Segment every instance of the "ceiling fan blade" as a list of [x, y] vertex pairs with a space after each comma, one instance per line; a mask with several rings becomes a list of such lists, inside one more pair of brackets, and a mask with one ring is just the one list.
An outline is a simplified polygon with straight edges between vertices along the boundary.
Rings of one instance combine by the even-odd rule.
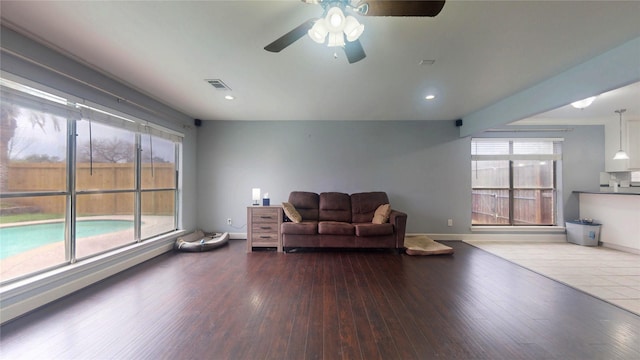
[[344, 49], [346, 55], [349, 63], [352, 64], [361, 60], [366, 57], [364, 50], [359, 40], [356, 40], [352, 42], [346, 42]]
[[445, 4], [445, 0], [416, 0], [412, 1], [394, 0], [363, 0], [362, 3], [368, 5], [368, 10], [362, 15], [373, 16], [422, 16], [433, 17], [439, 14]]
[[317, 19], [313, 18], [315, 19], [310, 19], [300, 25], [287, 33], [268, 45], [263, 48], [266, 50], [272, 52], [279, 52], [295, 42], [296, 41], [304, 36], [313, 25]]

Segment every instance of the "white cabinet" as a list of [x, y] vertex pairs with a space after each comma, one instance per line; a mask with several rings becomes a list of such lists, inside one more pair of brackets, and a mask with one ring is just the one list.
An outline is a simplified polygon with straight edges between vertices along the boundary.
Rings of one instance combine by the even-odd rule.
[[614, 155], [620, 148], [620, 136], [619, 119], [609, 121], [605, 125], [605, 172], [622, 172], [640, 170], [640, 120], [635, 119], [623, 120], [622, 125], [622, 149], [626, 151], [630, 158], [629, 160], [613, 160]]

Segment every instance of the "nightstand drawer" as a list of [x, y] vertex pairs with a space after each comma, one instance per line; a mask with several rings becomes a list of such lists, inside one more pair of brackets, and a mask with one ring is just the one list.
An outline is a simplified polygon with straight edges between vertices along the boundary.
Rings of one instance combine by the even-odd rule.
[[252, 232], [255, 233], [272, 233], [277, 235], [278, 229], [278, 225], [277, 220], [276, 222], [270, 223], [258, 223], [254, 222], [252, 225]]
[[253, 209], [252, 216], [252, 223], [277, 223], [278, 221], [278, 208], [257, 208]]
[[255, 246], [269, 246], [267, 245], [276, 246], [278, 243], [278, 234], [276, 233], [256, 233], [252, 234], [252, 245]]

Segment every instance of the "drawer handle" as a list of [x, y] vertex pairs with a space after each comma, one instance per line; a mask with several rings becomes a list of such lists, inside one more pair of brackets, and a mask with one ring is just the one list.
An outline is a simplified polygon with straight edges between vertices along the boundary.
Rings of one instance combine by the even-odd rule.
[[266, 236], [262, 235], [264, 236], [260, 236], [260, 238], [272, 238], [270, 236]]
[[263, 219], [272, 219], [272, 217], [270, 216], [259, 216]]
[[264, 229], [271, 229], [271, 227], [269, 226], [262, 226], [259, 228]]

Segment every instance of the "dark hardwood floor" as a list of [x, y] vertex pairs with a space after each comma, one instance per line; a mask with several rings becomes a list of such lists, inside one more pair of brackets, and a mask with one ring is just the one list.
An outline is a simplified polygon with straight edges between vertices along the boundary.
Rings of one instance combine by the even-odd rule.
[[456, 251], [455, 256], [417, 257], [381, 252], [327, 252], [293, 253], [257, 252], [245, 254], [245, 241], [230, 241], [230, 245], [207, 253], [171, 253], [163, 255], [69, 296], [1, 327], [0, 354], [1, 359], [74, 359], [459, 359], [640, 359], [640, 317], [461, 242], [448, 242]]

